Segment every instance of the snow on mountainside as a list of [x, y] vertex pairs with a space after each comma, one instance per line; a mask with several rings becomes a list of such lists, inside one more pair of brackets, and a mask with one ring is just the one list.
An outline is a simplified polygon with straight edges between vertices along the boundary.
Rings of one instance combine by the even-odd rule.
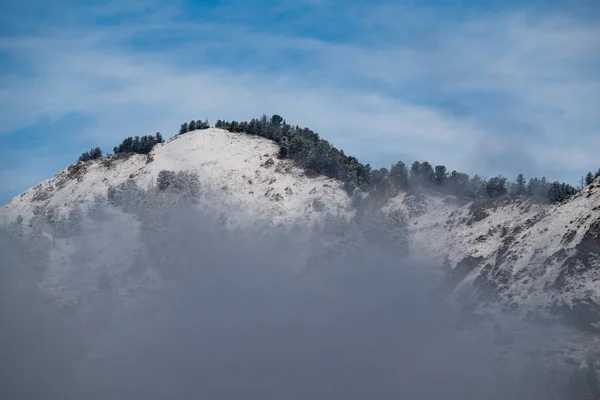
[[[389, 219], [400, 213], [407, 224], [409, 259], [442, 267], [443, 290], [468, 294], [482, 303], [501, 304], [506, 310], [516, 310], [533, 315], [563, 315], [582, 330], [600, 332], [600, 177], [578, 194], [562, 204], [552, 205], [539, 204], [529, 198], [504, 198], [470, 201], [423, 191], [409, 194], [379, 187], [366, 198], [360, 215], [378, 212]], [[1, 214], [10, 221], [21, 214], [27, 222], [37, 205], [56, 206], [63, 212], [77, 203], [85, 207], [97, 196], [106, 196], [108, 187], [132, 179], [143, 189], [153, 185], [161, 170], [188, 170], [198, 173], [203, 193], [212, 193], [201, 205], [216, 212], [226, 205], [229, 219], [238, 223], [262, 220], [285, 225], [321, 221], [329, 214], [352, 218], [355, 212], [341, 182], [320, 176], [309, 176], [291, 161], [277, 159], [279, 147], [265, 138], [215, 129], [208, 129], [177, 136], [166, 143], [157, 145], [148, 156], [135, 154], [127, 158], [110, 158], [75, 164], [17, 197], [0, 210]], [[69, 263], [61, 254], [55, 253], [56, 266], [51, 287], [64, 286], [78, 266], [60, 267]], [[123, 261], [114, 259], [113, 267]]]
[[[202, 186], [202, 192], [215, 194], [219, 207], [227, 205], [228, 213], [237, 210], [238, 216], [228, 215], [234, 219], [241, 220], [248, 217], [265, 219], [277, 223], [298, 223], [317, 220], [327, 213], [351, 217], [350, 200], [343, 190], [340, 182], [322, 177], [310, 177], [288, 160], [279, 160], [277, 156], [279, 148], [275, 143], [261, 137], [234, 133], [219, 129], [207, 129], [176, 136], [166, 143], [157, 145], [149, 155], [134, 154], [127, 158], [102, 159], [74, 164], [60, 172], [54, 177], [43, 182], [11, 200], [1, 211], [4, 216], [22, 215], [26, 220], [31, 216], [36, 205], [55, 206], [64, 213], [72, 205], [89, 203], [96, 196], [106, 196], [109, 185], [115, 186], [131, 178], [140, 187], [145, 189], [154, 183], [161, 170], [186, 170], [198, 173]], [[213, 199], [204, 203], [207, 208], [218, 206]]]
[[581, 329], [600, 332], [600, 178], [572, 198], [560, 204], [552, 205], [540, 204], [529, 198], [504, 198], [481, 200], [460, 205], [457, 198], [421, 195], [416, 198], [402, 195], [390, 199], [382, 210], [388, 213], [398, 209], [413, 215], [409, 219], [408, 231], [411, 239], [410, 255], [413, 259], [431, 262], [433, 256], [440, 265], [446, 265], [443, 289], [459, 291], [463, 288], [478, 300], [498, 301], [508, 310], [521, 310], [532, 315], [553, 315], [562, 314]]

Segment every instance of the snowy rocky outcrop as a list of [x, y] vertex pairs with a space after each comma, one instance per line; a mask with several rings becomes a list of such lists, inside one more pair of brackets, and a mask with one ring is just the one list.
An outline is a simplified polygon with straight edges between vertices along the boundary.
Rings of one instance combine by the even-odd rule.
[[556, 205], [540, 204], [529, 198], [500, 198], [466, 202], [456, 198], [422, 194], [411, 196], [404, 194], [391, 198], [383, 208], [384, 212], [403, 210], [409, 215], [408, 232], [410, 239], [410, 257], [417, 261], [431, 262], [432, 257], [437, 258], [437, 265], [444, 265], [442, 289], [464, 295], [483, 304], [501, 304], [507, 310], [520, 310], [533, 318], [563, 316], [580, 329], [600, 333], [600, 178], [572, 198]]

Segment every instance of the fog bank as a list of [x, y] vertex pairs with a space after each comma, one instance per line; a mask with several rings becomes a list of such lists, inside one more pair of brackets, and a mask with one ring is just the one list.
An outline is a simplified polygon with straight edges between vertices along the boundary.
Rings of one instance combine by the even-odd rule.
[[[150, 204], [141, 212], [127, 214], [101, 203], [80, 219], [75, 236], [51, 239], [31, 230], [6, 226], [0, 240], [0, 398], [5, 399], [130, 399], [198, 399], [366, 399], [569, 399], [571, 375], [560, 360], [542, 356], [552, 348], [550, 327], [535, 327], [508, 315], [465, 324], [466, 316], [451, 308], [434, 290], [438, 282], [426, 272], [431, 266], [412, 265], [374, 239], [366, 240], [357, 232], [340, 237], [326, 233], [340, 228], [308, 232], [258, 226], [242, 232], [226, 231], [214, 216], [205, 214], [188, 205]], [[55, 297], [66, 292], [77, 301], [68, 306], [57, 304]], [[61, 279], [55, 278], [59, 268], [70, 269]]]

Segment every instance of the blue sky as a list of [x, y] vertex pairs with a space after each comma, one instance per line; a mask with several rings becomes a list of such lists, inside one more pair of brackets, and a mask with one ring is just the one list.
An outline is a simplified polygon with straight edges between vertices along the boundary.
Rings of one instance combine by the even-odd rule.
[[291, 123], [310, 127], [342, 149], [375, 167], [388, 166], [395, 161], [425, 160], [472, 174], [515, 176], [519, 173], [575, 183], [583, 173], [600, 168], [600, 6], [595, 0], [551, 1], [340, 1], [336, 0], [228, 1], [75, 1], [7, 0], [0, 18], [0, 204], [72, 163], [81, 152], [97, 145], [109, 150], [126, 136], [160, 133], [169, 138], [183, 121], [193, 119], [245, 119], [278, 112]]

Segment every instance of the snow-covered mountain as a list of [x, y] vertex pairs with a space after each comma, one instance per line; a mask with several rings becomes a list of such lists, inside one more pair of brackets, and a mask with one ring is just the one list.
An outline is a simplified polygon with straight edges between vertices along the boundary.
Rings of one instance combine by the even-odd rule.
[[220, 129], [207, 129], [176, 136], [166, 143], [156, 145], [148, 156], [135, 154], [122, 158], [115, 157], [76, 163], [61, 171], [54, 177], [43, 182], [11, 200], [2, 210], [2, 215], [22, 215], [26, 220], [31, 217], [35, 206], [56, 207], [64, 213], [75, 204], [87, 204], [97, 196], [106, 196], [109, 185], [116, 186], [131, 179], [140, 187], [145, 189], [155, 184], [158, 173], [162, 170], [183, 170], [197, 173], [205, 193], [211, 192], [217, 196], [218, 202], [205, 202], [202, 206], [209, 207], [227, 208], [229, 213], [238, 212], [237, 216], [229, 216], [240, 221], [249, 215], [254, 219], [263, 219], [278, 223], [300, 223], [317, 219], [327, 213], [351, 216], [353, 212], [348, 198], [341, 188], [341, 183], [335, 180], [309, 176], [290, 161], [277, 159], [279, 148], [275, 143], [257, 136], [231, 133]]
[[434, 256], [440, 265], [445, 265], [443, 288], [474, 297], [477, 301], [501, 303], [506, 310], [522, 311], [532, 317], [561, 315], [583, 330], [600, 332], [600, 179], [592, 183], [571, 199], [556, 205], [539, 204], [530, 198], [499, 198], [460, 203], [456, 198], [427, 195], [408, 196], [403, 194], [389, 199], [383, 209], [384, 214], [400, 209], [409, 215], [408, 233], [411, 239], [410, 257], [430, 261]]
[[[217, 213], [227, 208], [227, 220], [235, 227], [262, 221], [283, 226], [306, 225], [324, 220], [328, 215], [350, 220], [357, 215], [380, 218], [398, 224], [405, 236], [402, 243], [407, 246], [409, 260], [427, 265], [436, 265], [443, 282], [440, 289], [459, 295], [458, 299], [475, 299], [482, 304], [492, 304], [533, 317], [564, 316], [583, 331], [600, 332], [600, 178], [569, 200], [557, 205], [540, 204], [529, 198], [503, 198], [473, 201], [421, 191], [406, 193], [398, 190], [386, 180], [364, 199], [358, 213], [339, 181], [307, 173], [289, 160], [278, 159], [278, 145], [264, 138], [217, 129], [209, 129], [176, 136], [167, 142], [156, 146], [148, 156], [137, 154], [76, 163], [13, 199], [0, 210], [0, 216], [10, 222], [20, 214], [26, 222], [32, 218], [36, 206], [53, 207], [63, 214], [76, 205], [84, 209], [90, 207], [97, 196], [106, 197], [108, 188], [131, 180], [142, 188], [153, 187], [161, 170], [197, 172], [204, 195], [199, 206]], [[57, 249], [52, 257], [56, 264], [48, 268], [53, 277], [47, 287], [62, 295], [64, 283], [78, 266], [64, 266], [69, 263]], [[114, 232], [115, 238], [128, 232]], [[119, 263], [116, 259], [111, 265], [115, 268]]]

